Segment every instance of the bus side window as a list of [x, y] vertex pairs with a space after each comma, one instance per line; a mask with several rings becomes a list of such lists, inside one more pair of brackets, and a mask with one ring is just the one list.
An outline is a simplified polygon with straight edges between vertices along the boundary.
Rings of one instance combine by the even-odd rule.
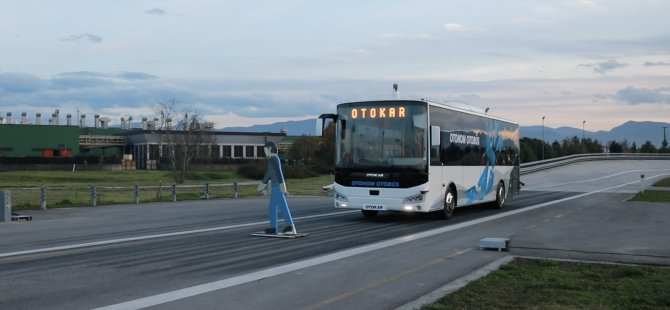
[[443, 165], [443, 158], [441, 150], [442, 146], [444, 142], [444, 134], [441, 130], [439, 126], [431, 126], [430, 140], [430, 151], [431, 165], [438, 166]]

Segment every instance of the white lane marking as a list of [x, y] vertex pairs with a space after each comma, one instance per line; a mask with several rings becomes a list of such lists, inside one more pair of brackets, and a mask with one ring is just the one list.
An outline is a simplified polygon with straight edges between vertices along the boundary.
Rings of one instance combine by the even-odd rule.
[[181, 289], [95, 309], [97, 310], [115, 310], [138, 309], [154, 306], [199, 295], [283, 274], [330, 262], [381, 249], [460, 229], [498, 219], [533, 210], [563, 202], [580, 198], [594, 194], [633, 184], [640, 181], [636, 181], [581, 194], [535, 205], [528, 207], [448, 226], [384, 241], [305, 260], [234, 277]]
[[[524, 189], [529, 190], [534, 190], [544, 188], [555, 187], [559, 187], [567, 185], [571, 185], [580, 183], [584, 183], [593, 182], [613, 177], [625, 174], [637, 172], [651, 172], [666, 171], [670, 171], [670, 169], [639, 169], [635, 170], [630, 170], [613, 174], [592, 179], [587, 180], [575, 181], [564, 183], [546, 185], [530, 186]], [[665, 174], [655, 176], [655, 177], [665, 175]], [[651, 178], [646, 179], [652, 179]]]
[[[246, 227], [260, 225], [268, 223], [268, 221], [262, 221], [260, 222], [247, 223], [227, 226], [223, 226], [208, 228], [160, 234], [141, 236], [109, 240], [91, 242], [44, 248], [5, 253], [0, 253], [0, 258], [30, 254], [50, 252], [54, 251], [75, 249], [95, 246], [115, 244], [119, 243], [152, 239], [170, 237], [208, 232]], [[347, 211], [324, 214], [307, 216], [294, 218], [294, 220], [300, 220], [342, 215], [351, 213], [360, 212], [357, 210], [352, 211]]]

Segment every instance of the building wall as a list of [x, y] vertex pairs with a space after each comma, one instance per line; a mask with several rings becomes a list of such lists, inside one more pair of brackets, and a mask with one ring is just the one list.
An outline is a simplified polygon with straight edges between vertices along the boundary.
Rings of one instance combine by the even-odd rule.
[[[274, 142], [278, 144], [287, 136], [283, 133], [245, 133], [223, 132], [211, 132], [212, 138], [211, 143], [201, 147], [202, 152], [207, 152], [207, 157], [214, 159], [242, 159], [265, 158], [263, 148], [266, 142]], [[162, 149], [160, 135], [150, 132], [138, 132], [129, 135], [127, 138], [130, 145], [132, 145], [133, 160], [136, 161], [138, 169], [155, 169]]]
[[79, 155], [79, 137], [80, 128], [75, 126], [30, 125], [10, 124], [0, 124], [0, 156], [15, 157], [43, 157], [45, 149], [57, 150], [68, 149], [71, 151], [71, 156], [75, 156]]
[[[131, 154], [139, 169], [155, 168], [161, 152], [161, 142], [160, 135], [155, 132], [135, 129], [131, 130], [116, 128], [99, 128], [57, 125], [0, 124], [0, 157], [45, 157], [49, 152], [44, 150], [54, 150], [47, 157], [62, 157], [61, 150], [69, 150], [65, 157], [74, 156], [99, 156], [120, 158], [125, 154]], [[211, 142], [201, 147], [200, 152], [206, 153], [206, 157], [213, 159], [241, 159], [264, 158], [263, 148], [266, 142], [270, 141], [280, 145], [286, 137], [286, 133], [269, 133], [225, 132], [212, 131], [207, 133], [212, 136]], [[99, 136], [126, 136], [126, 145], [88, 148], [80, 145], [79, 137], [84, 135]]]

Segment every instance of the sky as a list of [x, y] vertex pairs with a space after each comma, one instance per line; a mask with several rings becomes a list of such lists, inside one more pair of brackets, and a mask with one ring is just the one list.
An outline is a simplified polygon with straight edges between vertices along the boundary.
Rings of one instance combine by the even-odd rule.
[[57, 108], [61, 114], [98, 114], [112, 119], [111, 125], [120, 124], [120, 117], [153, 118], [156, 104], [176, 99], [179, 109], [199, 114], [219, 128], [314, 118], [323, 113], [334, 113], [337, 103], [392, 98], [392, 83], [398, 83], [402, 99], [426, 99], [434, 101], [456, 101], [491, 109], [489, 113], [527, 126], [544, 124], [549, 127], [585, 127], [587, 131], [608, 130], [629, 120], [670, 122], [670, 1], [664, 0], [468, 0], [362, 1], [254, 0], [161, 0], [74, 1], [0, 0], [0, 117], [12, 111], [14, 123], [24, 111], [32, 121], [36, 113], [51, 115]]

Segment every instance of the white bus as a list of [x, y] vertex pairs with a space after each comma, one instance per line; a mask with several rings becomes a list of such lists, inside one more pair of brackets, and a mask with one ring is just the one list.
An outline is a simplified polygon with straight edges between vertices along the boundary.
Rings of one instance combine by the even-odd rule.
[[336, 162], [334, 178], [334, 207], [339, 208], [360, 209], [365, 217], [374, 217], [381, 211], [434, 212], [444, 219], [451, 218], [456, 207], [488, 203], [502, 209], [508, 194], [517, 194], [520, 188], [519, 171], [520, 150], [519, 143], [519, 124], [488, 115], [484, 112], [463, 104], [444, 104], [423, 100], [390, 100], [342, 103], [337, 106], [337, 114], [320, 115], [317, 130], [322, 131], [326, 119], [334, 120], [336, 127]]

